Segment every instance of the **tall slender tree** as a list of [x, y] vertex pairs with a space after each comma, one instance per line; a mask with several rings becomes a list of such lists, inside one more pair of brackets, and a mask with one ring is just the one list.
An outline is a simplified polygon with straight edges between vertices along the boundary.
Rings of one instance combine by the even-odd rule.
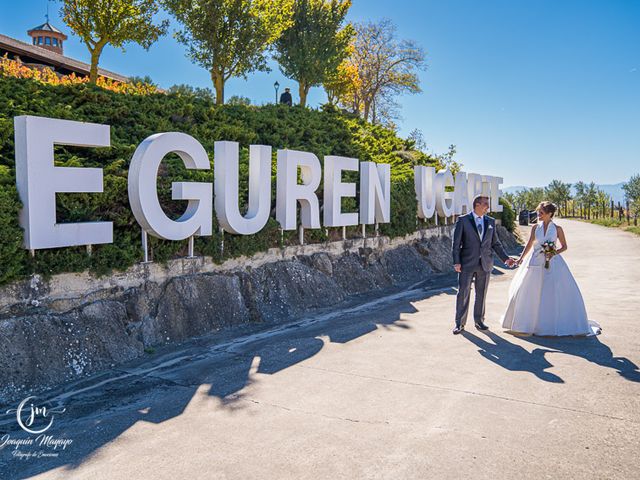
[[581, 181], [577, 181], [574, 186], [575, 192], [574, 200], [574, 204], [577, 204], [581, 216], [585, 216], [585, 196], [587, 188], [586, 182]]
[[561, 180], [554, 180], [545, 188], [545, 193], [549, 200], [557, 204], [561, 207], [564, 207], [564, 214], [567, 215], [567, 204], [571, 197], [571, 184], [562, 182]]
[[584, 196], [584, 200], [587, 211], [587, 218], [590, 219], [592, 215], [592, 210], [594, 206], [595, 206], [597, 202], [597, 198], [598, 190], [596, 186], [595, 182], [590, 182], [586, 187]]
[[137, 43], [147, 49], [161, 36], [165, 34], [168, 26], [167, 19], [157, 24], [153, 22], [153, 17], [159, 10], [158, 2], [154, 0], [63, 0], [61, 11], [63, 20], [80, 38], [90, 52], [91, 62], [89, 79], [91, 83], [96, 83], [98, 76], [98, 66], [100, 57], [104, 48], [108, 45], [124, 49], [124, 45], [130, 42]]
[[[389, 105], [393, 103], [393, 97], [405, 92], [417, 93], [421, 91], [419, 83], [418, 71], [425, 68], [425, 52], [412, 40], [398, 40], [395, 26], [388, 18], [376, 23], [363, 23], [355, 25], [356, 33], [352, 44], [351, 53], [347, 61], [357, 72], [358, 81], [345, 97], [340, 99], [340, 104], [360, 114], [366, 120], [377, 121], [376, 103]], [[349, 68], [343, 68], [344, 72], [349, 72]]]
[[631, 177], [628, 181], [623, 184], [623, 189], [625, 193], [626, 198], [631, 202], [640, 202], [640, 174], [636, 174]]
[[596, 195], [596, 211], [598, 216], [602, 215], [604, 217], [606, 213], [606, 209], [607, 205], [611, 202], [611, 196], [603, 190], [598, 188]]
[[623, 189], [625, 193], [626, 199], [628, 200], [630, 209], [633, 213], [635, 223], [637, 223], [637, 219], [640, 214], [640, 174], [636, 174], [631, 177], [628, 182], [623, 185]]
[[351, 5], [351, 0], [294, 0], [292, 23], [282, 34], [275, 43], [275, 57], [284, 75], [297, 81], [299, 85], [300, 105], [305, 106], [308, 93], [311, 87], [320, 85], [325, 82], [347, 56], [349, 44], [354, 32], [353, 28], [350, 24], [344, 25], [346, 15]]
[[199, 65], [208, 70], [216, 93], [216, 104], [224, 104], [224, 90], [226, 81], [233, 77], [246, 78], [247, 74], [254, 71], [269, 71], [265, 52], [290, 24], [293, 0], [163, 0], [163, 4], [183, 27], [175, 33], [176, 38], [188, 48], [188, 56]]

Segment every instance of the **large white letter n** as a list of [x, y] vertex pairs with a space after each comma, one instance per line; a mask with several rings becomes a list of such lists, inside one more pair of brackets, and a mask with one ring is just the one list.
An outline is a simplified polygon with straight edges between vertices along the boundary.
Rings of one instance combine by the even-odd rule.
[[24, 246], [28, 249], [39, 249], [109, 243], [113, 242], [113, 227], [111, 222], [56, 223], [56, 193], [87, 192], [103, 192], [103, 181], [102, 168], [55, 167], [54, 162], [54, 144], [91, 147], [110, 147], [110, 126], [104, 125], [32, 116], [19, 116], [14, 119], [15, 133], [16, 183], [23, 206], [20, 216], [20, 223], [24, 230]]

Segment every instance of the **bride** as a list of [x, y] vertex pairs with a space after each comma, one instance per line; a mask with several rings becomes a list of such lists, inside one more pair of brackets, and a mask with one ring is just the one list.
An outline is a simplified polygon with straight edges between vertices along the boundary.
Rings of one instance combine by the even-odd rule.
[[[541, 202], [537, 208], [538, 223], [532, 227], [528, 242], [522, 254], [516, 263], [521, 266], [516, 273], [509, 290], [509, 301], [507, 309], [502, 318], [504, 328], [515, 332], [545, 336], [590, 335], [599, 334], [601, 330], [598, 324], [588, 320], [584, 302], [577, 284], [566, 263], [560, 254], [568, 249], [563, 229], [552, 221], [556, 208], [552, 202]], [[558, 239], [561, 246], [555, 252], [549, 251], [545, 252], [545, 245], [555, 245]], [[548, 269], [544, 266], [548, 260]]]

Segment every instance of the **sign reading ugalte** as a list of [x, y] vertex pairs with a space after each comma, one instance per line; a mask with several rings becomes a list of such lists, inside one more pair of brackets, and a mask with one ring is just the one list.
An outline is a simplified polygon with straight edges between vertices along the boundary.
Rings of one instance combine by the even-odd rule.
[[[240, 212], [238, 194], [239, 166], [239, 146], [236, 142], [215, 141], [214, 184], [201, 182], [172, 182], [172, 199], [188, 201], [184, 214], [176, 220], [169, 218], [162, 209], [157, 192], [158, 169], [164, 157], [173, 152], [179, 156], [187, 169], [209, 170], [210, 163], [207, 153], [196, 139], [184, 133], [169, 132], [152, 135], [140, 143], [132, 158], [128, 178], [128, 195], [133, 214], [145, 232], [163, 239], [182, 240], [190, 237], [211, 235], [214, 208], [221, 227], [231, 233], [249, 235], [259, 232], [267, 223], [271, 207], [271, 167], [272, 151], [270, 146], [251, 145], [249, 152], [249, 185], [248, 208], [244, 215]], [[19, 220], [25, 232], [23, 245], [30, 250], [107, 243], [113, 242], [113, 224], [108, 222], [56, 223], [56, 193], [84, 192], [99, 193], [103, 191], [103, 174], [100, 168], [57, 167], [54, 163], [54, 145], [110, 147], [110, 126], [32, 116], [14, 117], [15, 131], [16, 183], [23, 206]], [[323, 207], [323, 227], [335, 227], [390, 222], [391, 186], [389, 165], [332, 155], [324, 157], [324, 172], [317, 156], [312, 153], [285, 149], [277, 151], [276, 219], [284, 230], [296, 230], [298, 223], [297, 208], [300, 204], [300, 226], [309, 229], [320, 228], [320, 203], [316, 191], [324, 178]], [[468, 212], [476, 195], [491, 197], [491, 211], [502, 211], [499, 201], [501, 178], [460, 172], [454, 177], [448, 169], [436, 173], [434, 167], [416, 166], [415, 185], [419, 218], [429, 218], [436, 214], [447, 217]], [[356, 184], [341, 181], [343, 171], [359, 172], [360, 184], [359, 213], [341, 212], [341, 198], [356, 197]], [[298, 183], [298, 171], [303, 182]]]

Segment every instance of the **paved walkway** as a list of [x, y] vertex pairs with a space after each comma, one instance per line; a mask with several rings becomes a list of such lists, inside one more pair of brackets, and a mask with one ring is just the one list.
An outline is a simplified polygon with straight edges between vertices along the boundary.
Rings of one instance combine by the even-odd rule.
[[341, 479], [589, 479], [640, 478], [640, 345], [640, 237], [613, 229], [560, 219], [571, 247], [565, 256], [583, 292], [590, 317], [603, 325], [603, 335], [588, 339], [519, 338], [503, 332], [498, 323], [513, 272], [502, 270], [492, 278], [488, 300], [488, 333], [471, 330], [463, 336], [452, 336], [455, 291], [445, 284], [424, 286], [338, 314], [315, 317], [299, 324], [210, 344], [202, 340], [183, 350], [156, 354], [153, 361], [104, 374], [104, 385], [81, 392], [66, 391], [67, 411], [47, 433], [74, 439], [74, 444], [56, 460], [30, 459], [19, 462], [0, 452], [10, 479], [39, 474], [37, 478], [138, 479]]

